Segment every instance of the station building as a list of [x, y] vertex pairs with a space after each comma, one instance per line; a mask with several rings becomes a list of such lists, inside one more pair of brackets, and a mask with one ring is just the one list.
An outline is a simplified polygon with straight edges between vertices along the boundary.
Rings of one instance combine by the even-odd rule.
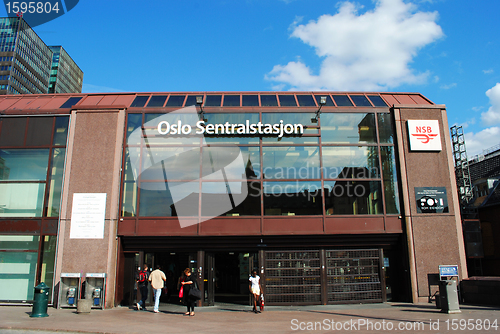
[[104, 273], [107, 280], [102, 292], [106, 308], [133, 304], [135, 299], [134, 280], [137, 267], [161, 265], [172, 285], [185, 267], [193, 268], [203, 294], [202, 306], [222, 302], [248, 302], [248, 272], [259, 269], [267, 305], [296, 305], [428, 300], [429, 292], [428, 276], [437, 273], [439, 265], [458, 265], [460, 280], [467, 276], [460, 212], [445, 105], [435, 104], [419, 93], [319, 92], [180, 92], [172, 93], [53, 94], [0, 97], [0, 283], [10, 289], [0, 289], [1, 303], [28, 303], [33, 300], [34, 286], [43, 281], [52, 288], [51, 299], [55, 306], [66, 296], [59, 296], [62, 275]]

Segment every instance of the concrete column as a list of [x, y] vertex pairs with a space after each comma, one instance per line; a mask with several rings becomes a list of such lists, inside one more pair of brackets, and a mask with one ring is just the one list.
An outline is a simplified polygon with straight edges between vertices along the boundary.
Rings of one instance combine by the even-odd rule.
[[[105, 110], [73, 110], [71, 116], [66, 155], [66, 160], [61, 203], [61, 207], [56, 258], [55, 282], [59, 283], [61, 272], [80, 273], [84, 276], [88, 273], [106, 273], [107, 279], [105, 308], [113, 307], [116, 282], [117, 223], [119, 216], [120, 180], [125, 121], [125, 109], [107, 109]], [[104, 239], [70, 239], [73, 193], [106, 193], [106, 206], [104, 230]]]

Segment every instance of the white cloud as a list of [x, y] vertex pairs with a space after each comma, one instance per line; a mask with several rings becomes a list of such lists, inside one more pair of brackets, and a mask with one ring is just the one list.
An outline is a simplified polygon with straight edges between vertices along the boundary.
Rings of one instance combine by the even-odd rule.
[[266, 79], [284, 83], [290, 86], [292, 90], [314, 90], [319, 89], [342, 90], [383, 90], [405, 84], [424, 83], [430, 73], [417, 73], [409, 67], [418, 50], [443, 36], [442, 28], [436, 24], [437, 12], [415, 12], [416, 7], [410, 3], [406, 4], [401, 0], [377, 0], [373, 10], [358, 15], [359, 7], [349, 1], [341, 4], [337, 13], [333, 15], [323, 15], [316, 20], [303, 25], [295, 26], [291, 36], [298, 38], [315, 49], [317, 55], [323, 59], [318, 74], [312, 73], [311, 68], [300, 60], [292, 61], [285, 65], [277, 65], [266, 75]]
[[483, 70], [483, 73], [486, 74], [490, 74], [494, 73], [494, 70], [493, 69], [489, 69], [487, 70]]
[[456, 83], [453, 83], [448, 85], [443, 85], [439, 88], [447, 90], [453, 88], [454, 88], [458, 85]]
[[484, 123], [489, 125], [496, 124], [500, 123], [500, 83], [498, 83], [486, 92], [486, 94], [490, 101], [491, 106], [487, 111], [481, 114], [481, 118]]
[[465, 140], [467, 152], [468, 157], [470, 158], [475, 155], [480, 154], [485, 150], [500, 143], [500, 127], [492, 127], [481, 130], [480, 132], [476, 133], [471, 132], [465, 133]]

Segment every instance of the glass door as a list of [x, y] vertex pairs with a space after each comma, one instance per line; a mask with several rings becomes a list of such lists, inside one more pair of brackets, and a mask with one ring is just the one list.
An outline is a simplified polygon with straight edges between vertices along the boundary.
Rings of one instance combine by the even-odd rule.
[[205, 288], [204, 299], [205, 297], [204, 304], [206, 306], [213, 306], [215, 302], [215, 285], [216, 281], [215, 272], [215, 258], [214, 253], [209, 253], [207, 252], [205, 256], [205, 267], [204, 274]]

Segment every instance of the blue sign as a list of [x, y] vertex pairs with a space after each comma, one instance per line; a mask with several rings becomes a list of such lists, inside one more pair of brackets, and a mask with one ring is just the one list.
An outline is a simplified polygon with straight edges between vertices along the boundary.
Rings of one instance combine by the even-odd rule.
[[458, 265], [440, 265], [439, 268], [439, 273], [441, 277], [445, 277], [458, 276]]

